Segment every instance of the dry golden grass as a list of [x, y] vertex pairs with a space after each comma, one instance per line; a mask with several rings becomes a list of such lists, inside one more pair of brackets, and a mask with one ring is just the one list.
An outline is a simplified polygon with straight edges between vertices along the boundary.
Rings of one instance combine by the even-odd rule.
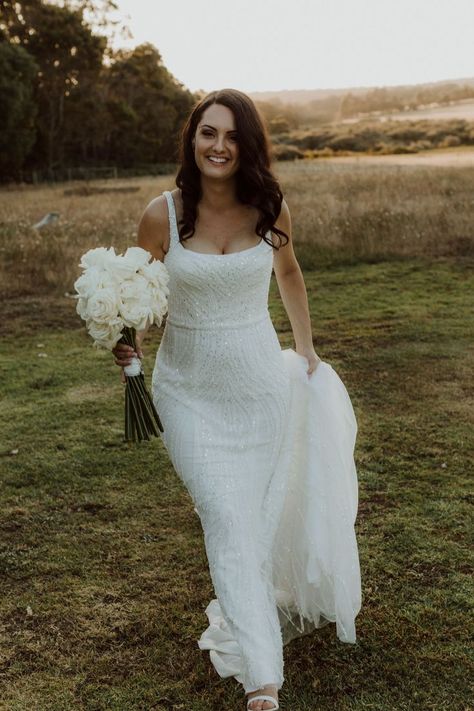
[[[348, 163], [335, 160], [303, 161], [276, 164], [276, 170], [292, 215], [295, 250], [304, 270], [321, 266], [412, 257], [474, 256], [473, 217], [474, 167], [453, 168], [416, 165], [416, 156], [413, 165], [391, 165], [381, 158], [379, 163]], [[174, 188], [174, 177], [136, 178], [123, 181], [96, 182], [93, 187], [135, 187], [138, 191], [83, 195], [66, 195], [64, 191], [75, 186], [21, 187], [0, 192], [0, 273], [3, 295], [18, 296], [71, 292], [78, 273], [78, 262], [82, 253], [92, 247], [113, 245], [119, 251], [136, 242], [137, 223], [147, 203], [164, 190]], [[47, 213], [55, 211], [60, 215], [58, 222], [38, 232], [31, 227]]]

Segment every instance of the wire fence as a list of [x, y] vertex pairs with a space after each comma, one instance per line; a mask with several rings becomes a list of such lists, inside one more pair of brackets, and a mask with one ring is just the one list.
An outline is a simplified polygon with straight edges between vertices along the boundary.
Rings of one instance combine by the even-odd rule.
[[106, 179], [115, 179], [132, 177], [164, 175], [173, 174], [177, 168], [177, 163], [159, 163], [155, 164], [138, 165], [131, 168], [124, 168], [116, 166], [104, 166], [98, 167], [88, 166], [70, 167], [28, 171], [21, 171], [19, 178], [20, 182], [36, 184], [47, 183], [55, 183], [82, 180], [86, 181]]

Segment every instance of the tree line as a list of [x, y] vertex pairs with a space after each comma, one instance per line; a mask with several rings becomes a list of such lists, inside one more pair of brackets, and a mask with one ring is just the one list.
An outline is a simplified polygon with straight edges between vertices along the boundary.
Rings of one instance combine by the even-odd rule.
[[[86, 10], [95, 10], [92, 2], [67, 2], [61, 6], [38, 0], [13, 1], [0, 0], [0, 177], [1, 181], [18, 180], [24, 174], [35, 170], [52, 171], [63, 167], [112, 165], [129, 169], [139, 165], [175, 162], [178, 135], [185, 117], [198, 96], [190, 92], [164, 66], [159, 50], [150, 43], [142, 44], [131, 50], [112, 50], [108, 38], [95, 30], [85, 17]], [[102, 9], [117, 8], [111, 0], [106, 0]]]
[[[88, 168], [100, 171], [113, 166], [120, 174], [160, 168], [177, 160], [176, 153], [181, 126], [200, 93], [192, 93], [168, 71], [157, 48], [148, 42], [130, 50], [112, 48], [110, 40], [101, 30], [112, 27], [109, 11], [118, 9], [113, 0], [63, 0], [61, 5], [41, 0], [0, 0], [0, 182], [21, 180], [35, 172], [46, 176], [76, 174], [79, 167], [86, 175]], [[446, 103], [474, 97], [474, 80], [423, 85], [334, 91], [325, 96], [313, 97], [305, 103], [284, 103], [277, 97], [256, 103], [277, 143], [286, 142], [281, 136], [306, 128], [312, 136], [316, 128], [333, 127], [345, 118], [367, 116], [374, 112], [412, 109], [431, 103]], [[295, 145], [276, 152], [280, 160], [301, 148], [292, 134], [290, 142]], [[455, 130], [449, 140], [467, 141], [463, 131]], [[321, 146], [310, 150], [325, 148], [336, 149], [334, 145]], [[339, 147], [339, 136], [331, 137]]]

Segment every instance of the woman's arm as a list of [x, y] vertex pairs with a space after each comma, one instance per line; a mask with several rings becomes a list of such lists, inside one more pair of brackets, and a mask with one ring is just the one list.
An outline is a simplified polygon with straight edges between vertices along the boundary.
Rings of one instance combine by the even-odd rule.
[[[168, 211], [166, 199], [162, 194], [150, 202], [141, 216], [138, 226], [137, 237], [137, 245], [151, 253], [154, 259], [163, 260], [166, 253], [167, 244], [169, 229]], [[149, 329], [149, 325], [144, 329], [136, 332], [137, 346], [140, 347]]]
[[301, 269], [294, 253], [291, 226], [291, 217], [287, 203], [283, 199], [281, 212], [275, 225], [289, 236], [289, 242], [274, 252], [274, 270], [280, 294], [291, 324], [295, 342], [296, 351], [308, 359], [308, 375], [315, 370], [320, 359], [314, 351], [312, 334], [312, 330], [307, 293], [303, 275]]
[[[143, 213], [138, 224], [137, 245], [151, 253], [154, 258], [162, 261], [169, 246], [169, 231], [168, 210], [165, 196], [161, 195], [150, 202]], [[135, 354], [132, 348], [123, 343], [117, 343], [112, 352], [115, 358], [115, 363], [122, 368], [121, 375], [121, 380], [124, 384], [126, 380], [123, 370], [125, 366], [130, 364], [132, 358]], [[143, 358], [142, 344], [149, 327], [148, 325], [145, 329], [136, 332], [136, 354], [139, 358]]]

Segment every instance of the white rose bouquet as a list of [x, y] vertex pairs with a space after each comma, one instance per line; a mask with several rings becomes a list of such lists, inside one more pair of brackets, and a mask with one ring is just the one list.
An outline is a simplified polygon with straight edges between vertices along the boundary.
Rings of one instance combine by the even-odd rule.
[[[123, 255], [115, 253], [114, 248], [99, 247], [88, 251], [81, 257], [80, 266], [84, 272], [75, 282], [77, 312], [86, 323], [87, 330], [94, 340], [94, 347], [103, 347], [111, 351], [120, 340], [136, 350], [136, 333], [155, 322], [159, 327], [168, 308], [169, 276], [165, 266], [160, 260], [154, 260], [149, 252], [139, 247], [129, 247]], [[133, 358], [131, 364], [123, 368], [126, 378], [125, 405], [125, 441], [149, 440], [151, 435], [158, 436], [163, 427], [151, 397], [145, 385], [143, 368], [139, 358]]]

